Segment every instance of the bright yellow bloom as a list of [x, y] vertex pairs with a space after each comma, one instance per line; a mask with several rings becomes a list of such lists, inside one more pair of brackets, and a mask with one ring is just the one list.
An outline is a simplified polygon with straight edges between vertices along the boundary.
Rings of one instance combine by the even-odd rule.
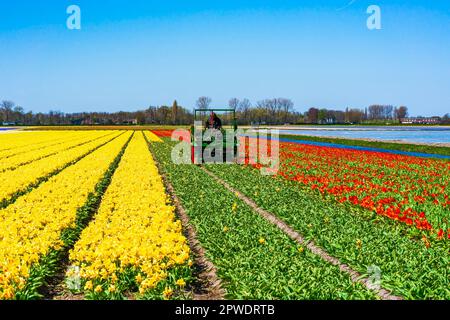
[[263, 238], [260, 238], [259, 241], [260, 244], [265, 244], [266, 242], [267, 241]]
[[160, 139], [157, 135], [150, 131], [146, 131], [145, 134], [147, 138], [150, 142], [163, 142], [162, 139]]
[[[44, 158], [57, 154], [60, 152], [71, 149], [100, 137], [102, 135], [104, 136], [108, 134], [104, 132], [100, 133], [86, 134], [86, 132], [80, 131], [74, 131], [70, 132], [65, 132], [58, 134], [56, 141], [45, 143], [37, 146], [31, 143], [28, 147], [28, 150], [24, 149], [12, 154], [0, 156], [0, 172], [17, 169], [19, 167]], [[53, 132], [50, 132], [48, 137], [57, 135]]]
[[26, 131], [19, 131], [17, 132], [13, 132], [10, 134], [4, 135], [0, 135], [0, 159], [2, 159], [19, 154], [36, 150], [65, 140], [67, 136], [75, 134], [70, 131], [66, 132], [62, 131], [57, 134], [51, 131], [36, 131], [32, 132]]
[[180, 279], [176, 281], [176, 285], [177, 285], [182, 288], [185, 287], [186, 283], [184, 279]]
[[356, 245], [357, 249], [360, 249], [358, 250], [362, 249], [362, 240], [358, 239], [356, 241]]
[[173, 290], [170, 288], [165, 288], [165, 290], [163, 292], [164, 299], [169, 299], [171, 298], [173, 294]]
[[[111, 183], [103, 197], [102, 202], [93, 222], [83, 231], [79, 240], [70, 253], [71, 264], [79, 266], [82, 272], [90, 274], [92, 279], [107, 281], [114, 272], [120, 272], [132, 266], [141, 272], [135, 277], [141, 293], [153, 288], [161, 281], [167, 277], [167, 270], [177, 265], [186, 265], [189, 259], [190, 251], [187, 241], [182, 232], [181, 223], [176, 220], [175, 208], [169, 204], [169, 198], [165, 191], [164, 184], [146, 143], [143, 133], [136, 132], [126, 150], [112, 178]], [[111, 266], [109, 276], [102, 270]]]
[[93, 289], [93, 285], [92, 281], [87, 281], [84, 288], [85, 290], [89, 291]]
[[97, 293], [101, 293], [103, 290], [102, 286], [101, 285], [97, 285], [94, 291]]
[[[45, 177], [51, 173], [66, 166], [68, 164], [91, 152], [96, 148], [112, 139], [115, 136], [119, 135], [122, 132], [107, 132], [103, 131], [97, 132], [93, 131], [90, 136], [90, 141], [84, 144], [74, 147], [73, 148], [73, 143], [65, 144], [66, 150], [62, 150], [50, 156], [42, 158], [25, 165], [19, 166], [13, 170], [0, 171], [0, 195], [0, 201], [5, 200], [9, 200], [16, 192], [25, 190], [29, 186], [35, 183], [41, 178]], [[51, 132], [54, 137], [58, 137], [58, 133]], [[22, 162], [26, 160], [19, 160], [16, 162]], [[72, 145], [72, 148], [67, 148]]]
[[62, 231], [75, 225], [77, 214], [77, 210], [85, 204], [90, 193], [94, 192], [95, 188], [132, 133], [126, 133], [90, 154], [45, 182], [25, 196], [18, 199], [15, 203], [0, 211], [0, 270], [8, 270], [0, 279], [0, 294], [5, 298], [4, 293], [16, 292], [16, 287], [20, 287], [20, 278], [28, 278], [31, 267], [38, 263], [40, 258], [48, 254], [51, 249], [60, 248], [62, 244], [60, 238]]

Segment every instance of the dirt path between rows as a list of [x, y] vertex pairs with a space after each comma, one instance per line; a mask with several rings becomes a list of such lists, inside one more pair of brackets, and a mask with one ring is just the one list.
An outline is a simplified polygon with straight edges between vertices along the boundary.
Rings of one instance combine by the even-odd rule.
[[331, 264], [337, 266], [343, 272], [348, 273], [353, 283], [361, 283], [368, 289], [376, 293], [379, 298], [383, 300], [403, 300], [402, 297], [393, 295], [388, 291], [380, 287], [375, 287], [369, 278], [365, 278], [358, 272], [354, 270], [349, 266], [341, 262], [336, 258], [329, 255], [326, 251], [314, 244], [314, 242], [305, 240], [305, 238], [286, 223], [271, 213], [259, 207], [255, 202], [232, 187], [226, 182], [203, 167], [201, 169], [207, 174], [221, 184], [228, 190], [233, 193], [269, 222], [277, 227], [292, 239], [298, 243], [307, 247], [312, 252]]

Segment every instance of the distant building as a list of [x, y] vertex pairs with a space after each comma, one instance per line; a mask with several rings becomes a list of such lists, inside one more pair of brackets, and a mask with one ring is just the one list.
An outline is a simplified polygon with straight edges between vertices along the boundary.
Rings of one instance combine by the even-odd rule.
[[127, 119], [129, 120], [125, 120], [121, 123], [123, 124], [128, 125], [136, 125], [138, 124], [138, 120], [136, 119]]
[[403, 124], [418, 124], [431, 125], [440, 124], [441, 122], [441, 118], [439, 117], [412, 117], [410, 118], [404, 118], [400, 119], [400, 123]]

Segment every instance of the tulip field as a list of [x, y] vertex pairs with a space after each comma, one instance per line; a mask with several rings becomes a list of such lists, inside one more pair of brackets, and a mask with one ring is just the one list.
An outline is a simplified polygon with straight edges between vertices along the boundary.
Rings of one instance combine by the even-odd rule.
[[175, 164], [170, 157], [175, 143], [170, 140], [172, 130], [125, 130], [75, 130], [21, 131], [0, 135], [0, 300], [60, 299], [69, 300], [202, 299], [303, 300], [450, 299], [450, 161], [369, 151], [349, 150], [287, 142], [280, 142], [280, 168], [275, 176], [260, 175], [261, 164], [248, 165]]

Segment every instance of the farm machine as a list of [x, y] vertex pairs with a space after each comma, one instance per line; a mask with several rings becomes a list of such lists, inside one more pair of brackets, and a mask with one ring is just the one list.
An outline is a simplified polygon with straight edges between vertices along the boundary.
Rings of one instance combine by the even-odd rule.
[[[216, 153], [218, 150], [222, 149], [220, 162], [224, 163], [230, 161], [230, 156], [227, 160], [227, 154], [232, 153], [233, 157], [231, 161], [235, 161], [238, 150], [239, 141], [236, 134], [238, 128], [235, 109], [214, 109], [194, 109], [194, 125], [190, 128], [191, 136], [191, 162], [199, 165], [208, 162], [204, 160], [205, 150], [212, 149], [210, 155], [217, 160]], [[221, 138], [221, 141], [216, 140]]]

